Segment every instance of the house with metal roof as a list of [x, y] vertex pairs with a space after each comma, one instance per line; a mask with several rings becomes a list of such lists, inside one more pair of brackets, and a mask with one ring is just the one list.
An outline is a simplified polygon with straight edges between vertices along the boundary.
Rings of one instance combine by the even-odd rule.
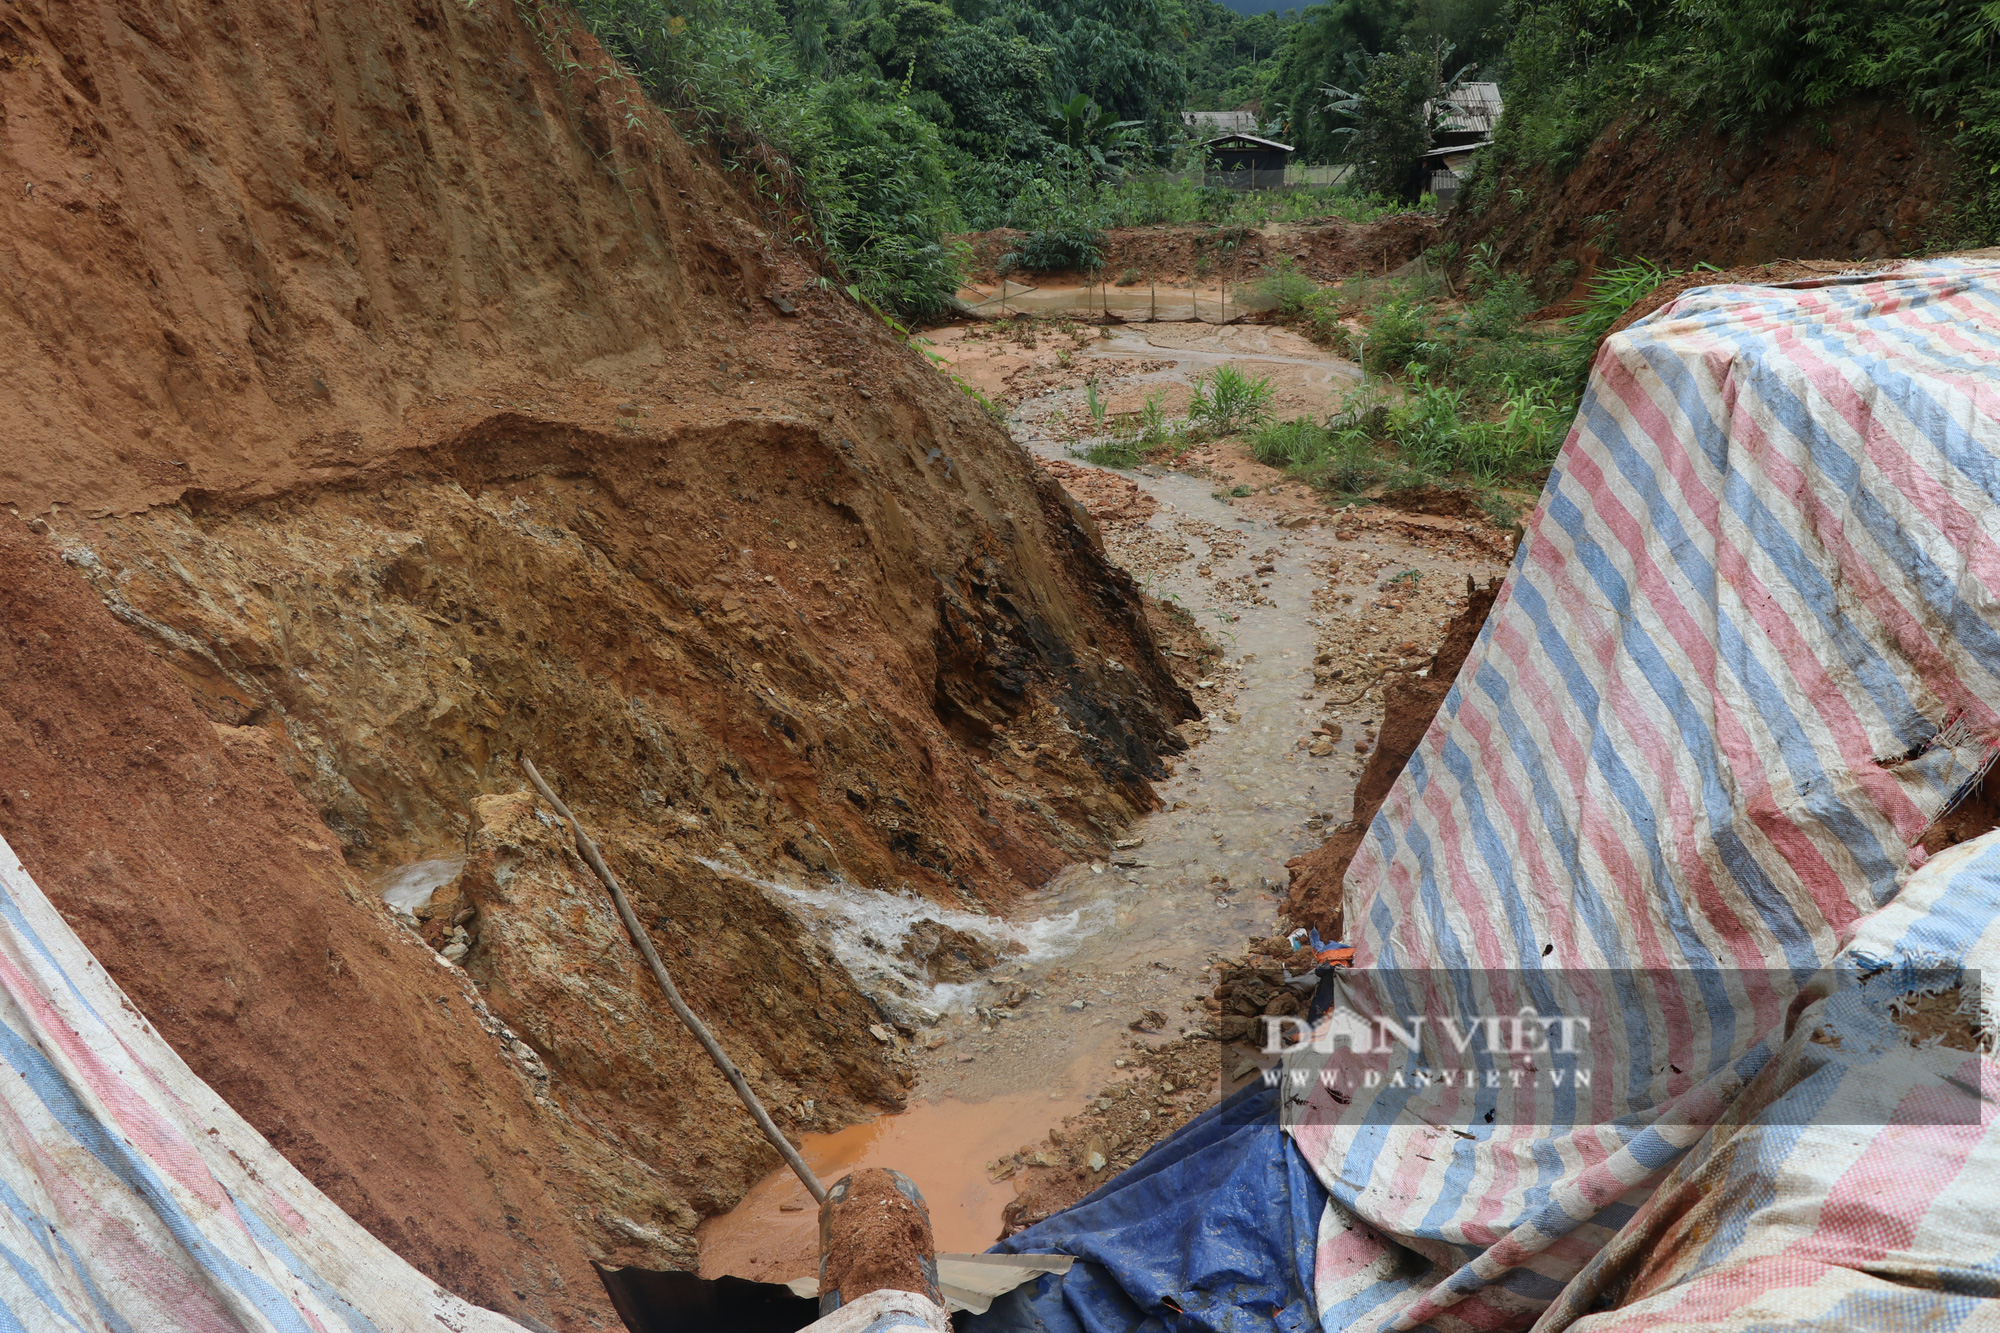
[[1204, 184], [1242, 191], [1282, 187], [1293, 146], [1248, 133], [1232, 133], [1209, 140], [1203, 145], [1208, 163], [1204, 173]]
[[1504, 106], [1497, 83], [1461, 83], [1442, 99], [1433, 116], [1432, 147], [1422, 157], [1424, 188], [1436, 198], [1441, 208], [1449, 208], [1462, 180], [1469, 173], [1479, 151], [1489, 146]]

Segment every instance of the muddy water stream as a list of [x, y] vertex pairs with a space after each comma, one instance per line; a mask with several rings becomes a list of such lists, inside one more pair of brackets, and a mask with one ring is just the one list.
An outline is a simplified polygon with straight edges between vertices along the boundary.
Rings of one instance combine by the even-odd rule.
[[[1319, 843], [1324, 829], [1347, 818], [1361, 759], [1350, 744], [1316, 757], [1301, 746], [1313, 723], [1332, 718], [1312, 692], [1317, 591], [1337, 548], [1330, 525], [1293, 517], [1286, 528], [1219, 494], [1210, 479], [1149, 467], [1126, 475], [1158, 503], [1141, 532], [1126, 533], [1111, 546], [1150, 592], [1193, 613], [1224, 653], [1222, 664], [1196, 686], [1210, 735], [1178, 759], [1174, 776], [1157, 786], [1164, 807], [1134, 825], [1108, 860], [1068, 866], [1004, 921], [941, 911], [926, 903], [875, 893], [772, 887], [821, 933], [864, 986], [888, 980], [898, 942], [925, 915], [1020, 950], [982, 979], [919, 996], [941, 1018], [919, 1032], [920, 1074], [907, 1111], [803, 1142], [804, 1156], [827, 1181], [858, 1165], [891, 1165], [913, 1178], [929, 1200], [941, 1250], [983, 1251], [997, 1236], [1013, 1184], [988, 1180], [987, 1162], [1041, 1138], [1113, 1077], [1130, 1042], [1168, 1040], [1200, 1024], [1194, 1002], [1210, 991], [1209, 961], [1241, 950], [1248, 936], [1275, 934], [1289, 858]], [[1144, 357], [1134, 387], [1185, 380], [1225, 360], [1286, 376], [1325, 404], [1359, 372], [1295, 339], [1275, 344], [1259, 328], [1151, 325], [1093, 342], [1083, 354], [1114, 366]], [[804, 1190], [783, 1170], [762, 1181], [737, 1209], [702, 1226], [702, 1272], [782, 1280], [812, 1271], [817, 1253], [814, 1213]], [[1078, 393], [1069, 389], [1029, 400], [1011, 418], [1015, 437], [1038, 456], [1081, 464], [1058, 439]], [[1345, 713], [1350, 737], [1380, 714], [1363, 701]], [[1462, 579], [1462, 566], [1407, 549], [1395, 558], [1431, 564]], [[1158, 1034], [1136, 1034], [1129, 1025], [1149, 1009], [1166, 1019]], [[1339, 554], [1352, 558], [1363, 543], [1340, 542]]]
[[1155, 284], [1120, 287], [1108, 284], [1087, 286], [1009, 283], [961, 289], [957, 296], [969, 305], [991, 314], [1086, 318], [1109, 313], [1129, 322], [1164, 322], [1197, 321], [1219, 323], [1269, 309], [1274, 302], [1255, 284], [1220, 284], [1211, 282], [1170, 286]]

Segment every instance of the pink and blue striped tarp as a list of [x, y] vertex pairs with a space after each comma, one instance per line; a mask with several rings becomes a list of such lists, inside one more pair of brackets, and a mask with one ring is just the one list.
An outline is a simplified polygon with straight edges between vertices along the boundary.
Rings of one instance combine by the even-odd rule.
[[[1325, 1329], [1952, 1327], [1999, 1320], [2000, 1178], [1990, 1134], [1994, 1062], [1964, 1050], [1915, 1054], [1884, 1018], [1907, 968], [2000, 965], [2000, 848], [1982, 840], [1917, 874], [1925, 829], [1992, 761], [2000, 733], [2000, 264], [1963, 258], [1802, 284], [1695, 288], [1607, 342], [1499, 600], [1430, 731], [1371, 825], [1344, 884], [1357, 1007], [1411, 1008], [1406, 990], [1477, 972], [1509, 1004], [1558, 970], [1639, 978], [1615, 996], [1616, 1028], [1590, 1088], [1447, 1086], [1334, 1094], [1318, 1078], [1337, 1058], [1305, 1044], [1286, 1057], [1289, 1075], [1307, 1075], [1292, 1137], [1332, 1196], [1320, 1227], [1315, 1300]], [[1961, 991], [1991, 1052], [1993, 1011], [1971, 979]], [[1816, 979], [1838, 974], [1874, 990], [1836, 995]], [[1951, 1126], [1923, 1111], [1970, 1095]], [[1422, 1054], [1452, 1063], [1433, 1029]]]
[[333, 1204], [200, 1080], [139, 1014], [0, 840], [0, 1333], [520, 1333], [520, 1324], [451, 1296], [405, 1262]]

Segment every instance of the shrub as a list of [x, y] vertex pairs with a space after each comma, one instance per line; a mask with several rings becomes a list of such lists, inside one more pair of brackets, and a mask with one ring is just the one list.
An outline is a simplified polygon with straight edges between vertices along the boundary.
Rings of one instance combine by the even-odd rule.
[[1168, 426], [1163, 401], [1163, 393], [1156, 391], [1145, 399], [1139, 417], [1138, 425], [1140, 442], [1148, 449], [1156, 448], [1172, 442], [1174, 434]]
[[1103, 232], [1087, 222], [1073, 220], [1031, 232], [1021, 240], [1014, 250], [1002, 256], [998, 266], [1002, 272], [1021, 271], [1044, 273], [1074, 271], [1090, 274], [1103, 266]]
[[1295, 315], [1305, 312], [1309, 302], [1319, 291], [1318, 285], [1305, 275], [1298, 273], [1288, 257], [1259, 281], [1256, 289], [1284, 314]]
[[1644, 259], [1637, 259], [1623, 265], [1600, 270], [1591, 280], [1584, 308], [1568, 320], [1568, 330], [1561, 345], [1566, 377], [1579, 393], [1587, 378], [1597, 348], [1614, 323], [1638, 301], [1676, 274]]
[[1566, 364], [1559, 339], [1546, 335], [1516, 330], [1507, 336], [1462, 344], [1452, 363], [1452, 373], [1478, 400], [1490, 402], [1502, 401], [1519, 384], [1543, 382], [1555, 387], [1566, 383]]
[[1188, 408], [1189, 418], [1216, 434], [1225, 436], [1270, 420], [1269, 408], [1275, 392], [1268, 377], [1250, 378], [1234, 365], [1226, 364], [1207, 374], [1196, 377], [1193, 382], [1194, 393]]
[[1421, 476], [1440, 477], [1461, 472], [1486, 485], [1526, 477], [1547, 468], [1559, 447], [1571, 413], [1568, 405], [1546, 382], [1515, 386], [1497, 420], [1482, 420], [1469, 413], [1466, 391], [1415, 375], [1402, 402], [1389, 410], [1383, 428], [1405, 463]]
[[1489, 338], [1505, 338], [1517, 332], [1521, 321], [1539, 305], [1528, 279], [1523, 274], [1515, 273], [1492, 280], [1486, 287], [1484, 294], [1468, 309], [1465, 320], [1466, 330], [1475, 336]]
[[1428, 307], [1398, 297], [1377, 308], [1368, 327], [1365, 339], [1366, 370], [1388, 372], [1402, 369], [1418, 359], [1431, 341], [1431, 330]]

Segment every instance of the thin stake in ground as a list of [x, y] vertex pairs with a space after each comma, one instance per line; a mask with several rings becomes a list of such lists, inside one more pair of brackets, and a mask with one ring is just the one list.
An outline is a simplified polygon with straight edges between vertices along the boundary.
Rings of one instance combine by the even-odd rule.
[[576, 816], [546, 783], [526, 755], [519, 757], [524, 770], [537, 791], [567, 823], [572, 830], [578, 851], [609, 892], [630, 938], [646, 961], [677, 1016], [701, 1044], [729, 1082], [761, 1130], [818, 1203], [825, 1201], [827, 1191], [798, 1152], [775, 1124], [741, 1074], [701, 1019], [688, 1007], [639, 922], [621, 887]]

